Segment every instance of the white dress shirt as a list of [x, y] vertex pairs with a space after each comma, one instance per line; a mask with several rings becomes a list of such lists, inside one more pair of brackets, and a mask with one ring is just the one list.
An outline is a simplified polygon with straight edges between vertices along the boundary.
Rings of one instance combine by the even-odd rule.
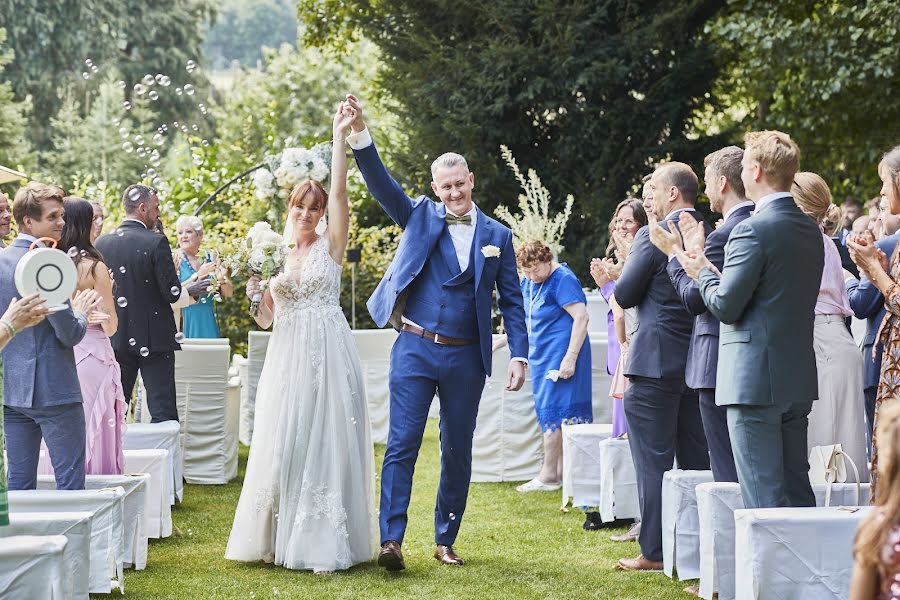
[[792, 194], [789, 192], [775, 192], [765, 196], [756, 202], [756, 208], [755, 210], [757, 213], [762, 210], [765, 205], [769, 202], [776, 199], [786, 197], [792, 197]]
[[731, 208], [723, 214], [723, 222], [728, 220], [729, 217], [738, 209], [747, 206], [753, 206], [755, 202], [748, 200], [737, 204]]

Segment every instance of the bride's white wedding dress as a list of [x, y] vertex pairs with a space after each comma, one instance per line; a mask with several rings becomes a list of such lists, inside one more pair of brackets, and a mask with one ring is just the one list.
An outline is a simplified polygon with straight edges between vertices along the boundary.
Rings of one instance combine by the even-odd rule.
[[275, 321], [257, 391], [254, 431], [246, 474], [226, 552], [228, 560], [274, 562], [287, 568], [323, 571], [342, 570], [373, 559], [378, 548], [374, 498], [374, 457], [360, 362], [346, 318], [339, 305], [341, 267], [329, 255], [326, 239], [321, 237], [313, 245], [306, 260], [296, 273], [286, 272], [273, 278], [269, 286], [275, 304]]

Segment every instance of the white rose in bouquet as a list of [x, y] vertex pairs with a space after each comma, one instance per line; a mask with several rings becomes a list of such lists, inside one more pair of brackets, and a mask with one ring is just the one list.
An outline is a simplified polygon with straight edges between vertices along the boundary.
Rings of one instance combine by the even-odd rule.
[[[288, 248], [281, 235], [273, 231], [269, 223], [257, 222], [251, 228], [243, 240], [235, 240], [233, 244], [235, 249], [234, 253], [224, 258], [223, 262], [233, 273], [259, 277], [262, 281], [262, 291], [265, 291], [269, 280], [283, 271]], [[262, 299], [262, 294], [256, 294], [252, 300], [250, 310], [250, 315], [257, 316], [259, 308], [259, 303]]]

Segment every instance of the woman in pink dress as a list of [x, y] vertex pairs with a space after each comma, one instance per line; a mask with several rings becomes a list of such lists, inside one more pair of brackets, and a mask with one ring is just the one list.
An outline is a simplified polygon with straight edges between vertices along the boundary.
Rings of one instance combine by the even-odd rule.
[[85, 414], [86, 440], [85, 474], [121, 474], [125, 471], [122, 442], [127, 410], [119, 368], [109, 339], [116, 331], [118, 326], [113, 294], [113, 280], [102, 256], [92, 243], [92, 228], [94, 221], [94, 208], [87, 200], [68, 196], [64, 201], [65, 225], [58, 248], [72, 256], [78, 272], [78, 290], [94, 289], [102, 296], [101, 309], [91, 312], [86, 336], [74, 349]]

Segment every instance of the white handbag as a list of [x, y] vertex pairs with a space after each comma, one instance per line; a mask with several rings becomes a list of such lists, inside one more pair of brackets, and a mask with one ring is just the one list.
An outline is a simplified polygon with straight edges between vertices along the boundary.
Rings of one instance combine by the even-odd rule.
[[843, 452], [841, 444], [814, 446], [810, 452], [809, 461], [809, 478], [811, 483], [826, 483], [825, 507], [830, 506], [832, 486], [835, 482], [844, 484], [847, 480], [847, 462], [851, 466], [855, 477], [856, 489], [856, 499], [854, 505], [858, 505], [860, 496], [860, 479], [857, 467], [849, 455]]

